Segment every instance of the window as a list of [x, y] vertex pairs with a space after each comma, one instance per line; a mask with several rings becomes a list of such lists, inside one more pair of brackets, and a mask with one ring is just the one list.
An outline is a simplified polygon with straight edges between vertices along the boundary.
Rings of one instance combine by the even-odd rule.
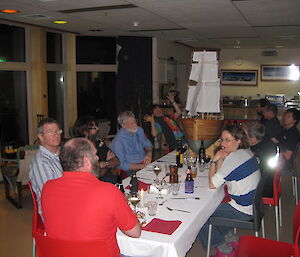
[[62, 63], [62, 35], [58, 33], [48, 32], [47, 33], [47, 63], [63, 64]]
[[116, 38], [112, 37], [96, 37], [80, 36], [76, 36], [76, 52], [77, 64], [116, 64]]
[[28, 115], [27, 110], [27, 100], [26, 77], [26, 71], [0, 71], [0, 79], [1, 83], [0, 94], [0, 122], [1, 142], [2, 146], [8, 143], [17, 146], [28, 144], [28, 124], [27, 119]]
[[116, 100], [115, 94], [116, 82], [116, 76], [115, 72], [77, 72], [77, 103], [78, 117], [83, 116], [93, 116], [99, 120], [110, 120], [111, 124], [112, 132], [116, 129]]
[[0, 61], [3, 62], [25, 62], [25, 29], [21, 27], [11, 26], [3, 24], [0, 24]]
[[48, 109], [49, 117], [53, 118], [58, 121], [59, 125], [60, 124], [61, 128], [64, 128], [64, 73], [62, 72], [53, 71], [49, 71], [47, 72], [48, 84]]

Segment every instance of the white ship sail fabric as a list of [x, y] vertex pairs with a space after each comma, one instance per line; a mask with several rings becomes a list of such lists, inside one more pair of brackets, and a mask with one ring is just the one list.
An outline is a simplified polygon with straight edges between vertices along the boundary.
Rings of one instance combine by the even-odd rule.
[[220, 113], [220, 81], [218, 77], [218, 64], [216, 52], [208, 52], [205, 51], [201, 52], [195, 52], [193, 56], [193, 61], [190, 75], [190, 79], [197, 82], [196, 86], [189, 86], [187, 99], [186, 108], [190, 113], [191, 117], [197, 115], [197, 112], [206, 113]]
[[197, 98], [197, 103], [196, 112], [201, 112], [206, 113], [204, 112], [213, 113], [220, 113], [220, 82], [206, 82], [199, 86], [200, 90]]

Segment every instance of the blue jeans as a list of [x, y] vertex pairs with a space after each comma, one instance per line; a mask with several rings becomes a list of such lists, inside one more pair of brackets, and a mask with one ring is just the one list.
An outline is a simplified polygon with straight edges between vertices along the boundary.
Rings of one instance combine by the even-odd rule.
[[[243, 220], [250, 220], [254, 217], [252, 215], [248, 215], [241, 212], [234, 208], [229, 204], [227, 203], [223, 203], [225, 204], [220, 204], [215, 211], [211, 216], [212, 217], [223, 217], [236, 219]], [[224, 236], [230, 231], [234, 229], [233, 228], [220, 226], [212, 226], [211, 243], [211, 249], [215, 248], [219, 246], [225, 242]], [[207, 249], [208, 237], [209, 226], [209, 222], [207, 221], [203, 226], [200, 231], [198, 235], [199, 238], [204, 249]]]

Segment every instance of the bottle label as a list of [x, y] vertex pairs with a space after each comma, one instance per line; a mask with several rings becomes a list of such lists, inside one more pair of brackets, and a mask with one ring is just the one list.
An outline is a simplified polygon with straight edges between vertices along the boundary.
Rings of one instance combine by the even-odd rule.
[[187, 180], [185, 182], [185, 193], [194, 193], [194, 182], [192, 179], [191, 181]]

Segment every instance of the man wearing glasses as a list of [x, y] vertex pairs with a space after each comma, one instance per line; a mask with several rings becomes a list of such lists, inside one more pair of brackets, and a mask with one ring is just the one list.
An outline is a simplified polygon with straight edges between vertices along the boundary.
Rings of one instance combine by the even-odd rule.
[[32, 184], [32, 187], [37, 196], [38, 208], [40, 215], [42, 216], [41, 206], [40, 202], [41, 194], [42, 189], [44, 184], [49, 180], [55, 179], [62, 176], [62, 169], [59, 158], [59, 146], [61, 142], [61, 136], [62, 132], [57, 121], [51, 118], [45, 118], [39, 122], [37, 132], [38, 130], [38, 138], [40, 143], [39, 150], [32, 160], [30, 166], [29, 176]]

